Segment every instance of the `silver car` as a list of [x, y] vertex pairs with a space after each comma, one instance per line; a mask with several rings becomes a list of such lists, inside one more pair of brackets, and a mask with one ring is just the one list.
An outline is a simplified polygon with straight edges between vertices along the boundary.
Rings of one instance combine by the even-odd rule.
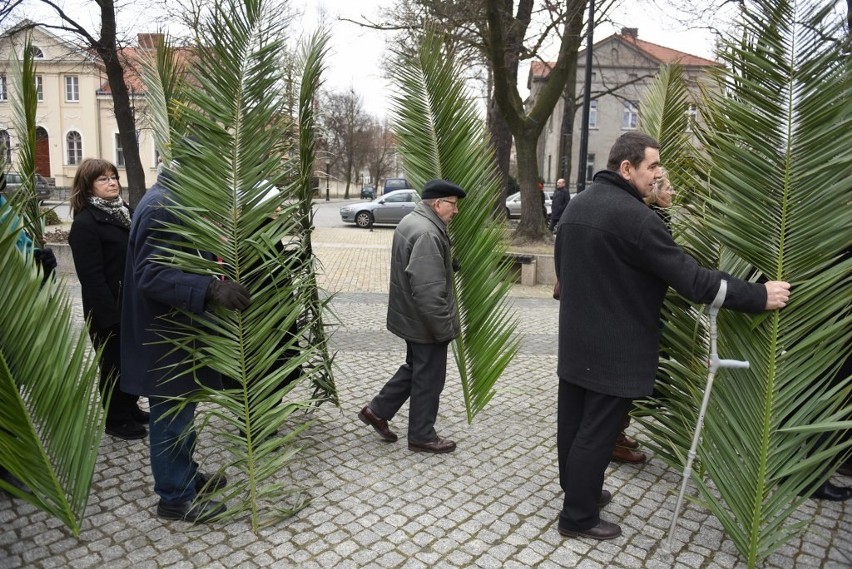
[[[519, 218], [521, 215], [521, 196], [520, 191], [511, 195], [506, 199], [505, 206], [507, 218]], [[553, 192], [545, 189], [545, 205], [548, 217], [550, 216], [552, 204], [552, 198]]]
[[[43, 205], [45, 200], [51, 199], [52, 192], [47, 181], [40, 175], [35, 173], [35, 191], [39, 205]], [[2, 192], [8, 198], [22, 186], [22, 176], [15, 172], [7, 172], [5, 175], [6, 186]]]
[[340, 212], [342, 221], [355, 224], [360, 227], [367, 228], [374, 224], [398, 224], [404, 216], [411, 212], [421, 199], [416, 190], [412, 189], [404, 189], [390, 192], [369, 202], [354, 203], [341, 207]]

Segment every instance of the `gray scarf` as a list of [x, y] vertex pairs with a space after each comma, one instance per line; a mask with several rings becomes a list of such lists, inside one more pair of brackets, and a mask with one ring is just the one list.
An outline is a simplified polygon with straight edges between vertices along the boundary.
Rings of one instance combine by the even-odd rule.
[[88, 201], [91, 205], [105, 212], [121, 223], [124, 227], [129, 228], [131, 223], [130, 212], [127, 206], [119, 196], [111, 200], [107, 200], [94, 196], [89, 196]]

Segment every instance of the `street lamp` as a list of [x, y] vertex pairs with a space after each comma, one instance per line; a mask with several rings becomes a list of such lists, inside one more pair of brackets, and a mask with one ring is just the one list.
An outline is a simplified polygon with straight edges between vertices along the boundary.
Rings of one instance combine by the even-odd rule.
[[330, 162], [326, 162], [326, 202], [330, 201], [329, 189], [330, 177]]
[[592, 58], [593, 42], [594, 20], [594, 0], [590, 0], [589, 7], [588, 29], [586, 55], [584, 86], [583, 107], [581, 130], [580, 146], [578, 154], [578, 172], [576, 190], [578, 193], [584, 190], [586, 182], [586, 171], [588, 159], [588, 141], [589, 131], [588, 127], [590, 110], [590, 95], [592, 75]]

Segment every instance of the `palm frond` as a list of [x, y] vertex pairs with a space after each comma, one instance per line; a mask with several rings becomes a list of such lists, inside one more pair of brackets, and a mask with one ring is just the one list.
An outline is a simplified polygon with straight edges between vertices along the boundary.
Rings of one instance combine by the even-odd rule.
[[[310, 409], [323, 401], [338, 403], [322, 316], [326, 301], [319, 300], [311, 243], [310, 175], [313, 163], [313, 123], [308, 115], [319, 79], [327, 36], [318, 36], [305, 49], [305, 77], [301, 94], [299, 134], [279, 93], [281, 75], [280, 56], [285, 48], [281, 13], [262, 0], [218, 4], [196, 33], [199, 40], [183, 99], [160, 106], [160, 113], [180, 106], [181, 123], [170, 121], [172, 157], [177, 164], [170, 182], [175, 201], [169, 208], [180, 222], [166, 229], [176, 237], [160, 239], [160, 261], [193, 273], [223, 276], [248, 288], [253, 305], [242, 314], [217, 308], [188, 324], [181, 318], [168, 324], [179, 333], [162, 340], [185, 352], [187, 360], [211, 367], [230, 380], [226, 391], [201, 390], [198, 396], [185, 400], [214, 404], [198, 422], [202, 427], [215, 419], [229, 427], [222, 436], [231, 461], [222, 468], [235, 469], [242, 475], [218, 495], [230, 501], [227, 519], [248, 512], [254, 530], [298, 510], [306, 503], [303, 494], [270, 479], [298, 454], [296, 435], [310, 425], [310, 418], [293, 412]], [[197, 254], [197, 250], [213, 254], [219, 262]], [[304, 383], [312, 387], [313, 394], [302, 393]], [[286, 427], [289, 434], [278, 436], [278, 431]], [[299, 151], [299, 160], [287, 159]], [[298, 135], [301, 148], [293, 143]]]
[[[720, 373], [715, 385], [699, 450], [702, 467], [693, 478], [699, 489], [700, 501], [717, 516], [751, 568], [799, 532], [803, 524], [788, 521], [806, 495], [825, 480], [848, 451], [849, 443], [838, 444], [838, 435], [849, 426], [852, 378], [835, 376], [852, 351], [852, 276], [849, 231], [852, 219], [848, 195], [848, 174], [852, 169], [852, 117], [850, 113], [850, 59], [842, 51], [842, 32], [831, 19], [829, 9], [814, 2], [758, 0], [747, 4], [742, 14], [742, 37], [728, 43], [722, 54], [729, 68], [704, 112], [711, 128], [701, 135], [706, 155], [704, 223], [700, 231], [680, 236], [692, 245], [709, 250], [697, 240], [718, 244], [718, 267], [738, 277], [790, 281], [794, 287], [789, 305], [780, 311], [754, 317], [723, 311], [719, 317], [719, 352], [725, 357], [750, 360], [751, 369]], [[680, 382], [664, 382], [666, 410], [650, 404], [644, 407], [660, 421], [655, 434], [667, 460], [681, 464], [702, 386], [699, 362], [687, 355], [706, 340], [701, 324], [685, 319], [696, 315], [695, 309], [673, 310], [663, 340], [669, 358], [663, 368]], [[677, 344], [695, 338], [692, 349]]]
[[496, 210], [499, 182], [494, 165], [493, 152], [477, 110], [459, 78], [463, 76], [453, 58], [443, 47], [439, 35], [427, 31], [417, 53], [409, 56], [402, 54], [392, 73], [400, 87], [392, 101], [394, 129], [409, 178], [415, 188], [420, 188], [429, 180], [441, 177], [463, 187], [469, 193], [459, 204], [459, 213], [449, 226], [454, 258], [462, 268], [456, 273], [455, 286], [462, 330], [454, 345], [454, 353], [460, 374], [468, 421], [472, 420], [494, 395], [496, 382], [518, 349], [518, 340], [514, 335], [517, 320], [507, 307], [505, 298], [510, 286], [506, 278], [508, 269], [503, 259], [506, 249], [502, 236], [502, 224], [490, 215]]
[[28, 487], [31, 492], [24, 492], [0, 478], [0, 488], [57, 518], [78, 536], [90, 491], [105, 419], [98, 391], [97, 355], [89, 349], [86, 336], [72, 326], [72, 306], [62, 287], [51, 282], [43, 284], [30, 257], [22, 254], [16, 247], [18, 225], [8, 205], [2, 205], [0, 211], [0, 304], [20, 309], [0, 311], [0, 451], [0, 465]]
[[35, 188], [36, 113], [38, 102], [36, 87], [35, 59], [32, 50], [32, 41], [31, 34], [27, 33], [22, 47], [21, 58], [12, 58], [12, 83], [15, 88], [15, 96], [11, 99], [12, 123], [18, 136], [17, 156], [19, 173], [21, 177], [21, 186], [12, 196], [12, 205], [22, 218], [25, 232], [35, 243], [41, 244], [44, 232], [44, 221], [41, 213]]

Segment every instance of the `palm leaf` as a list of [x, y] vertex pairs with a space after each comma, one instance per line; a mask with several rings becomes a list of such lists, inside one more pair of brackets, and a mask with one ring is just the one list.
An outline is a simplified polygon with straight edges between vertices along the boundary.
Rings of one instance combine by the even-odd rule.
[[18, 146], [17, 150], [18, 170], [21, 177], [21, 186], [12, 196], [11, 201], [14, 208], [22, 218], [25, 232], [37, 244], [42, 244], [44, 232], [44, 223], [35, 189], [36, 114], [38, 102], [36, 87], [35, 59], [32, 50], [32, 36], [27, 32], [22, 49], [21, 58], [14, 57], [12, 64], [12, 83], [15, 87], [16, 94], [11, 101], [11, 115], [12, 123], [18, 136]]
[[[785, 279], [794, 285], [790, 304], [779, 312], [754, 317], [723, 311], [719, 317], [719, 352], [725, 357], [750, 360], [750, 369], [718, 374], [698, 455], [708, 480], [698, 472], [693, 478], [700, 491], [699, 501], [717, 516], [751, 568], [789, 540], [807, 523], [788, 521], [807, 495], [828, 477], [849, 448], [849, 443], [837, 444], [840, 431], [849, 428], [851, 377], [833, 377], [852, 350], [852, 294], [852, 259], [848, 256], [851, 216], [848, 200], [848, 174], [852, 168], [852, 118], [850, 114], [850, 61], [840, 46], [841, 30], [834, 25], [828, 8], [809, 1], [750, 2], [742, 14], [743, 38], [729, 42], [722, 54], [730, 68], [703, 113], [710, 123], [702, 138], [706, 154], [704, 222], [692, 225], [702, 230], [680, 236], [693, 246], [711, 252], [708, 242], [722, 244], [716, 255], [720, 269], [742, 278]], [[694, 347], [704, 345], [703, 327], [682, 317], [687, 311], [673, 311], [663, 340], [670, 359], [664, 369], [681, 381], [664, 383], [666, 410], [652, 404], [644, 406], [661, 424], [655, 431], [659, 446], [669, 448], [662, 456], [674, 464], [682, 462], [701, 388], [699, 365], [677, 343], [694, 336]]]
[[[170, 121], [172, 157], [178, 165], [170, 180], [175, 202], [168, 207], [179, 222], [167, 228], [176, 237], [160, 239], [160, 261], [192, 273], [218, 275], [247, 287], [254, 302], [242, 314], [217, 308], [186, 325], [181, 319], [168, 324], [179, 333], [163, 339], [185, 353], [189, 365], [207, 365], [233, 380], [225, 391], [202, 390], [184, 402], [212, 403], [198, 421], [200, 429], [215, 420], [223, 438], [229, 462], [223, 466], [242, 475], [218, 494], [230, 504], [226, 519], [248, 512], [254, 530], [300, 509], [306, 502], [303, 493], [272, 479], [298, 454], [297, 435], [311, 424], [310, 417], [294, 413], [337, 398], [322, 316], [326, 301], [319, 301], [310, 236], [310, 175], [313, 157], [313, 121], [309, 115], [321, 71], [327, 36], [317, 36], [305, 49], [299, 135], [279, 93], [284, 21], [279, 11], [260, 0], [217, 4], [210, 19], [197, 30], [199, 41], [183, 100], [158, 106], [161, 113], [180, 107], [181, 123]], [[198, 249], [219, 257], [218, 263], [197, 254]], [[299, 152], [299, 160], [287, 160], [286, 156]], [[303, 393], [303, 383], [312, 387], [312, 393]], [[286, 425], [287, 435], [276, 435]], [[151, 73], [152, 81], [164, 75]]]
[[495, 201], [499, 195], [499, 179], [494, 166], [493, 152], [477, 109], [459, 78], [463, 76], [451, 53], [445, 51], [437, 34], [428, 31], [415, 55], [401, 55], [392, 72], [400, 87], [393, 98], [394, 128], [409, 179], [417, 189], [430, 179], [440, 178], [449, 180], [464, 188], [469, 193], [459, 204], [459, 212], [449, 227], [454, 258], [462, 268], [456, 273], [455, 287], [462, 330], [454, 345], [454, 352], [460, 375], [468, 421], [472, 420], [494, 395], [496, 382], [518, 349], [518, 340], [514, 335], [516, 320], [507, 307], [505, 298], [510, 286], [506, 278], [508, 268], [503, 260], [506, 248], [502, 238], [503, 226], [490, 215], [497, 210]]
[[16, 240], [19, 227], [7, 204], [0, 207], [0, 303], [6, 307], [26, 307], [25, 309], [0, 311], [0, 455], [0, 465], [28, 487], [31, 492], [23, 492], [0, 477], [0, 488], [57, 518], [78, 536], [90, 491], [105, 419], [98, 391], [97, 354], [89, 350], [86, 336], [72, 326], [72, 305], [61, 287], [51, 282], [43, 284], [30, 258], [16, 249]]

